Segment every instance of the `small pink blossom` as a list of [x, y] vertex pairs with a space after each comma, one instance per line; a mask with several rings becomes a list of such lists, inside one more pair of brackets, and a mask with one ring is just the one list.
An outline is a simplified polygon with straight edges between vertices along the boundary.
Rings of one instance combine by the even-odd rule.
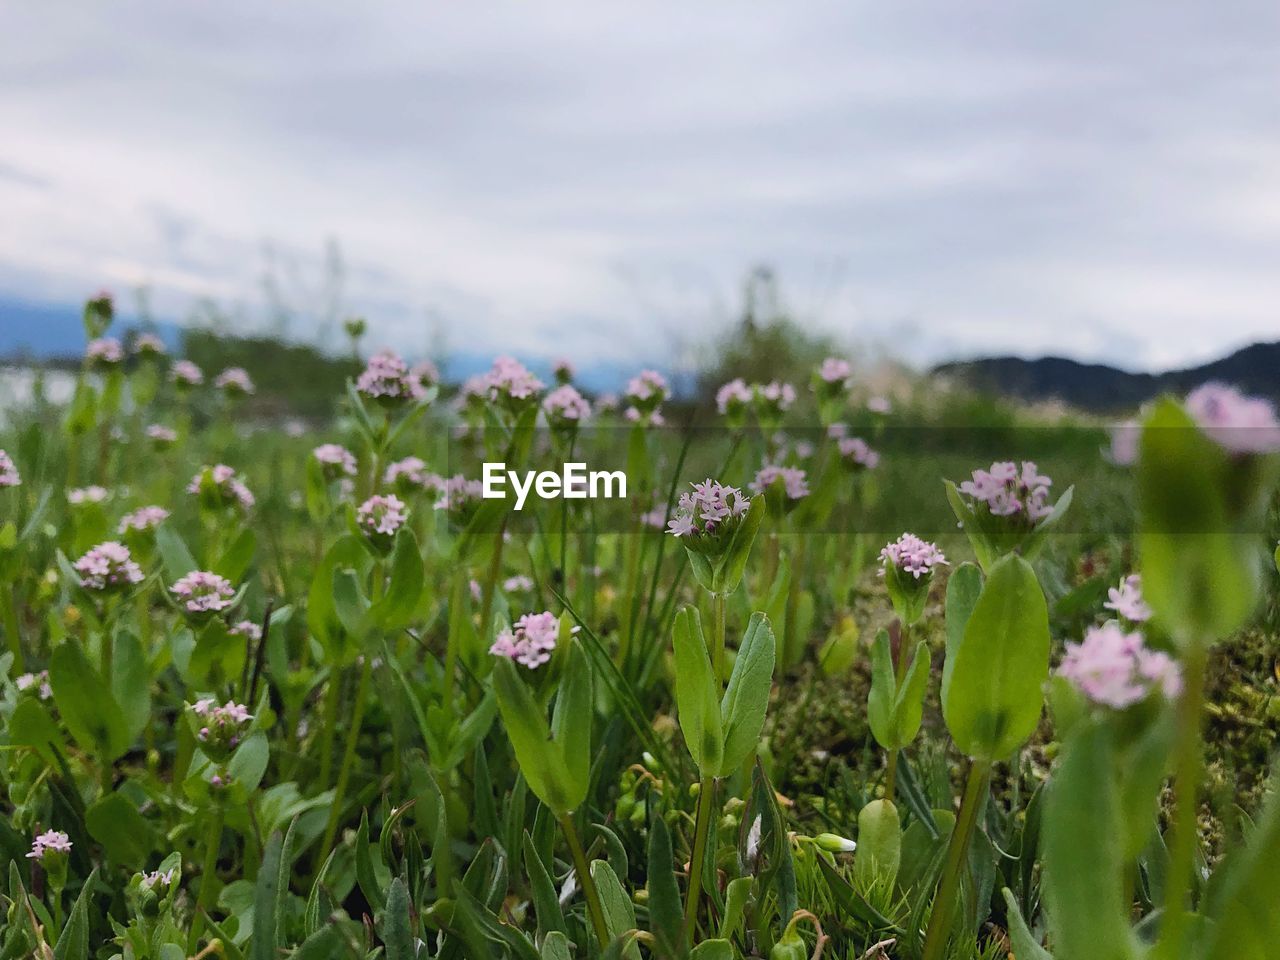
[[534, 588], [534, 583], [532, 579], [525, 575], [516, 575], [506, 579], [503, 583], [503, 590], [508, 593], [527, 592]]
[[193, 387], [201, 385], [204, 381], [204, 375], [201, 369], [194, 363], [188, 360], [180, 360], [173, 363], [170, 371], [170, 380], [180, 387]]
[[246, 619], [238, 622], [229, 628], [228, 632], [233, 635], [241, 636], [252, 642], [256, 642], [260, 640], [262, 636], [262, 627], [257, 623]]
[[495, 359], [491, 368], [485, 375], [485, 383], [489, 400], [504, 400], [510, 403], [519, 403], [533, 399], [543, 390], [544, 384], [522, 364], [516, 359], [504, 355]]
[[668, 521], [668, 532], [678, 537], [714, 536], [721, 532], [724, 525], [744, 515], [750, 507], [750, 500], [737, 488], [721, 484], [709, 478], [701, 483], [692, 484], [693, 493], [682, 493], [677, 503], [674, 517]]
[[74, 488], [67, 491], [67, 498], [69, 503], [76, 506], [104, 503], [110, 496], [110, 492], [104, 487], [97, 485], [91, 485], [83, 488]]
[[654, 408], [669, 397], [670, 391], [667, 380], [660, 372], [650, 369], [645, 369], [628, 381], [625, 392], [626, 399], [634, 406]]
[[1280, 451], [1280, 426], [1274, 406], [1266, 399], [1246, 396], [1236, 389], [1221, 383], [1210, 382], [1199, 387], [1187, 396], [1186, 410], [1204, 432], [1228, 453], [1239, 454], [1257, 454]]
[[171, 428], [160, 424], [152, 424], [147, 427], [145, 432], [147, 436], [157, 448], [163, 449], [172, 445], [177, 439], [177, 432]]
[[882, 565], [880, 573], [883, 577], [885, 566], [893, 566], [917, 579], [931, 575], [937, 566], [949, 564], [947, 560], [937, 545], [908, 532], [901, 535], [899, 539], [888, 544], [879, 552]]
[[0, 448], [0, 489], [19, 486], [21, 482], [21, 477], [10, 455]]
[[852, 367], [848, 360], [836, 357], [828, 357], [823, 361], [818, 372], [821, 380], [828, 384], [836, 385], [847, 388], [848, 382], [852, 375]]
[[753, 400], [753, 393], [742, 378], [736, 378], [721, 385], [716, 394], [716, 403], [718, 412], [722, 415], [728, 415], [732, 416], [741, 415]]
[[1081, 643], [1067, 643], [1065, 656], [1056, 673], [1068, 680], [1093, 702], [1117, 709], [1123, 709], [1147, 697], [1152, 691], [1158, 689], [1165, 697], [1177, 697], [1182, 687], [1180, 667], [1167, 654], [1147, 649], [1139, 632], [1127, 632], [1112, 621], [1099, 627], [1089, 627]]
[[125, 355], [122, 345], [117, 339], [110, 337], [100, 337], [89, 342], [86, 349], [86, 358], [91, 364], [102, 367], [117, 365], [124, 360]]
[[188, 612], [197, 614], [221, 611], [231, 605], [235, 591], [230, 581], [220, 575], [206, 571], [192, 571], [175, 582], [170, 589], [173, 594], [179, 598]]
[[88, 590], [106, 592], [136, 584], [143, 580], [143, 574], [138, 564], [132, 560], [129, 549], [117, 541], [107, 541], [92, 548], [72, 565], [81, 578], [81, 585]]
[[348, 450], [339, 444], [327, 443], [313, 448], [312, 455], [321, 466], [326, 479], [332, 480], [342, 476], [354, 476], [357, 471], [357, 464], [355, 456]]
[[558, 382], [562, 384], [566, 384], [572, 381], [576, 372], [573, 363], [567, 358], [561, 357], [554, 361], [552, 366], [553, 374]]
[[558, 639], [559, 623], [555, 615], [549, 612], [522, 615], [513, 627], [499, 632], [490, 650], [491, 654], [511, 659], [529, 669], [535, 669], [550, 660]]
[[25, 673], [18, 676], [15, 680], [15, 686], [19, 692], [34, 691], [40, 700], [49, 700], [52, 696], [52, 690], [49, 680], [49, 675], [47, 669], [36, 673]]
[[188, 707], [198, 723], [196, 736], [205, 752], [216, 760], [222, 760], [241, 743], [253, 719], [246, 705], [229, 700], [219, 707], [212, 698], [203, 698]]
[[255, 391], [255, 387], [247, 371], [239, 367], [231, 367], [223, 370], [215, 379], [213, 386], [231, 395], [252, 395]]
[[137, 336], [132, 344], [135, 355], [146, 357], [156, 357], [163, 356], [167, 351], [164, 341], [156, 335], [151, 333], [142, 333]]
[[420, 379], [412, 374], [404, 360], [392, 351], [383, 351], [372, 356], [356, 382], [356, 389], [364, 396], [388, 405], [417, 400], [424, 396], [425, 390]]
[[254, 496], [233, 468], [224, 464], [218, 464], [211, 467], [206, 466], [192, 478], [186, 489], [188, 493], [199, 496], [204, 504], [215, 509], [231, 505], [247, 510], [253, 507], [255, 503]]
[[874, 450], [863, 440], [857, 437], [845, 437], [838, 440], [837, 446], [841, 457], [849, 465], [864, 469], [873, 469], [877, 467], [880, 461], [880, 454]]
[[414, 363], [411, 367], [409, 372], [411, 377], [417, 380], [424, 388], [437, 385], [441, 380], [440, 372], [435, 363], [428, 359], [424, 359]]
[[575, 387], [566, 383], [552, 391], [544, 398], [542, 406], [550, 423], [554, 426], [575, 426], [586, 420], [590, 415], [590, 404]]
[[809, 495], [806, 471], [799, 468], [766, 464], [756, 475], [749, 487], [754, 494], [763, 493], [775, 483], [780, 481], [787, 499], [797, 500]]
[[170, 515], [169, 511], [162, 507], [153, 505], [142, 507], [124, 515], [119, 522], [118, 529], [119, 534], [125, 534], [131, 531], [144, 532], [152, 530], [167, 519]]
[[392, 537], [406, 521], [408, 513], [406, 504], [393, 494], [372, 496], [357, 508], [356, 516], [357, 524], [370, 536]]
[[892, 406], [890, 401], [886, 396], [877, 395], [869, 398], [866, 404], [867, 410], [878, 415], [885, 415], [891, 412]]
[[67, 854], [72, 850], [72, 843], [65, 832], [50, 830], [35, 836], [30, 852], [26, 853], [26, 858], [43, 861], [48, 853]]
[[959, 491], [977, 502], [985, 503], [991, 515], [1012, 517], [1023, 515], [1033, 523], [1051, 514], [1054, 508], [1048, 501], [1051, 478], [1039, 474], [1035, 462], [1023, 461], [1020, 466], [1010, 461], [992, 463], [989, 471], [973, 470], [972, 479], [962, 482]]
[[1108, 601], [1102, 605], [1107, 609], [1113, 610], [1126, 620], [1135, 623], [1143, 622], [1151, 618], [1153, 611], [1144, 601], [1141, 591], [1141, 578], [1139, 574], [1131, 574], [1122, 579], [1118, 587], [1108, 588]]

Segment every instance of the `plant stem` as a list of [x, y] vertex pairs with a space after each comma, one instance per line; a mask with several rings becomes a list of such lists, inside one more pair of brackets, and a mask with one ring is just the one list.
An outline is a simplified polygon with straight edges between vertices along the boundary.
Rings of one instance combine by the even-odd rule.
[[695, 833], [690, 863], [689, 878], [684, 915], [684, 929], [688, 940], [692, 939], [696, 922], [702, 882], [703, 864], [711, 817], [715, 784], [714, 778], [703, 776], [699, 782], [699, 795], [695, 825]]
[[483, 644], [487, 648], [490, 635], [494, 598], [501, 569], [506, 519], [505, 516], [497, 531], [491, 560], [483, 595], [481, 618], [481, 631], [480, 638]]
[[[895, 664], [895, 692], [901, 689], [905, 676], [907, 666], [909, 627], [905, 621], [900, 621], [899, 640], [897, 656]], [[884, 789], [884, 798], [893, 801], [896, 783], [896, 773], [899, 751], [895, 748], [888, 751], [886, 774]]]
[[921, 960], [941, 960], [947, 943], [968, 848], [989, 783], [991, 768], [990, 760], [972, 760], [959, 813], [948, 847], [942, 876], [934, 899]]
[[1159, 956], [1174, 957], [1182, 955], [1187, 921], [1187, 911], [1198, 836], [1198, 792], [1203, 773], [1203, 759], [1200, 739], [1207, 654], [1207, 645], [1196, 641], [1185, 654], [1183, 666], [1184, 691], [1177, 706], [1177, 742], [1175, 748], [1175, 804], [1172, 846], [1170, 856], [1160, 943]]
[[610, 938], [601, 903], [576, 829], [570, 814], [564, 814], [559, 817], [559, 822], [569, 847], [579, 883], [583, 891], [592, 925], [601, 949], [608, 945]]
[[344, 796], [354, 758], [369, 690], [372, 671], [372, 657], [366, 653], [364, 660], [357, 689], [341, 765], [333, 799], [328, 823], [318, 859], [322, 864], [329, 853], [341, 819]]
[[322, 789], [329, 787], [331, 782], [333, 746], [340, 706], [341, 688], [341, 678], [339, 668], [332, 664], [326, 686], [324, 724], [321, 732], [320, 751], [320, 782]]
[[718, 683], [723, 684], [725, 680], [726, 612], [726, 597], [720, 594], [716, 594], [713, 599], [714, 613], [713, 659], [714, 672]]
[[205, 915], [212, 905], [217, 862], [223, 828], [224, 812], [220, 803], [216, 803], [212, 820], [209, 825], [201, 871], [201, 883], [197, 901], [197, 908], [193, 919], [189, 943], [189, 952], [194, 952], [198, 944], [203, 928]]

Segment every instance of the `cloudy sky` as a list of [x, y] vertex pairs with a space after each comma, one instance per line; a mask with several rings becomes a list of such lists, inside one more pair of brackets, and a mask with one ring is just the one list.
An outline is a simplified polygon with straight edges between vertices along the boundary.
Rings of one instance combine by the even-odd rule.
[[1280, 11], [1273, 1], [1054, 3], [913, 2], [481, 3], [228, 2], [190, 5], [156, 2], [6, 4], [0, 18], [0, 295], [68, 303], [97, 288], [149, 287], [156, 311], [177, 319], [211, 296], [253, 325], [264, 315], [263, 273], [274, 262], [281, 295], [297, 313], [292, 334], [314, 333], [326, 308], [325, 246], [336, 241], [343, 260], [342, 309], [368, 313], [378, 342], [420, 349], [435, 328], [453, 349], [612, 361], [662, 357], [726, 324], [749, 266], [765, 262], [778, 270], [784, 303], [807, 323], [917, 362], [991, 352], [1056, 353], [1143, 369], [1200, 361], [1255, 339], [1280, 337]]

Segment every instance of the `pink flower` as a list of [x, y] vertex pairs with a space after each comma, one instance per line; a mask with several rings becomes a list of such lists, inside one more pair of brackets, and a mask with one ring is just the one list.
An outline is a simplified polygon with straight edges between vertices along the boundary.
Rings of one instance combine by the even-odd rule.
[[229, 628], [228, 632], [233, 635], [241, 636], [253, 642], [260, 640], [262, 636], [262, 629], [260, 625], [250, 620], [242, 620]]
[[120, 534], [125, 534], [131, 531], [140, 532], [151, 531], [170, 516], [170, 512], [161, 506], [145, 506], [124, 515], [121, 519], [117, 529]]
[[508, 593], [521, 592], [527, 592], [533, 589], [534, 583], [530, 577], [523, 575], [517, 575], [506, 579], [503, 583], [503, 590]]
[[471, 509], [482, 499], [483, 485], [480, 481], [467, 478], [460, 473], [444, 481], [442, 494], [436, 505], [436, 509], [447, 510], [459, 520], [464, 519]]
[[985, 503], [991, 515], [1012, 517], [1023, 515], [1033, 523], [1051, 514], [1053, 507], [1048, 502], [1050, 478], [1039, 474], [1035, 462], [1025, 461], [1018, 465], [1011, 461], [993, 463], [989, 471], [974, 470], [971, 480], [960, 483], [959, 490], [977, 502]]
[[357, 524], [370, 536], [393, 537], [407, 519], [408, 512], [405, 504], [393, 494], [372, 496], [357, 508], [356, 516]]
[[211, 698], [203, 698], [188, 707], [198, 723], [196, 736], [204, 751], [215, 761], [225, 759], [242, 741], [253, 719], [246, 706], [229, 700], [221, 707]]
[[892, 409], [890, 400], [884, 396], [876, 395], [868, 399], [866, 406], [868, 411], [881, 415], [888, 414]]
[[133, 343], [133, 350], [135, 355], [147, 357], [158, 357], [164, 355], [167, 351], [163, 340], [154, 334], [148, 333], [142, 333], [136, 337]]
[[756, 475], [749, 487], [752, 492], [758, 494], [763, 493], [775, 483], [780, 481], [787, 499], [798, 500], [810, 494], [806, 473], [803, 469], [766, 464]]
[[502, 400], [516, 404], [533, 399], [543, 389], [544, 384], [517, 360], [509, 356], [500, 356], [495, 359], [491, 368], [485, 376], [485, 383], [490, 400]]
[[51, 830], [35, 836], [31, 850], [26, 855], [27, 859], [44, 860], [48, 853], [63, 854], [69, 853], [72, 848], [72, 843], [65, 832]]
[[[932, 574], [936, 566], [949, 564], [944, 555], [935, 543], [925, 541], [912, 533], [904, 533], [898, 539], [886, 545], [880, 552], [881, 565], [891, 565], [904, 572], [909, 573], [917, 580]], [[879, 573], [884, 575], [884, 566]]]
[[434, 484], [438, 486], [443, 481], [428, 471], [426, 462], [415, 456], [410, 456], [388, 465], [383, 478], [384, 483], [395, 486], [404, 491], [426, 488]]
[[675, 515], [668, 523], [668, 532], [677, 537], [715, 537], [722, 532], [725, 524], [744, 515], [750, 507], [750, 502], [739, 489], [719, 483], [709, 478], [701, 483], [693, 484], [693, 493], [682, 493], [677, 503]]
[[828, 357], [823, 362], [819, 370], [819, 376], [821, 380], [829, 384], [846, 387], [852, 375], [852, 368], [850, 362], [844, 359], [835, 357]]
[[86, 358], [91, 364], [101, 367], [117, 365], [123, 361], [125, 355], [122, 345], [117, 339], [109, 337], [100, 337], [89, 342], [86, 349]]
[[82, 488], [73, 488], [67, 492], [67, 498], [69, 503], [76, 506], [101, 503], [105, 501], [110, 497], [110, 493], [105, 487], [95, 485]]
[[562, 357], [555, 360], [552, 366], [553, 374], [559, 383], [566, 384], [572, 381], [575, 375], [575, 368], [572, 362], [566, 358]]
[[15, 686], [19, 692], [33, 690], [40, 700], [48, 700], [53, 696], [47, 669], [37, 673], [25, 673], [18, 676], [15, 680]]
[[6, 451], [0, 448], [0, 489], [19, 486], [21, 482], [21, 477], [12, 459]]
[[436, 385], [440, 382], [440, 373], [435, 363], [427, 359], [423, 359], [413, 364], [410, 370], [410, 376], [418, 381], [424, 388]]
[[856, 437], [845, 437], [838, 440], [838, 448], [840, 455], [848, 465], [864, 469], [873, 469], [878, 466], [880, 459], [880, 454], [869, 447], [865, 441]]
[[255, 505], [255, 498], [233, 468], [224, 464], [218, 464], [212, 467], [207, 466], [194, 476], [186, 488], [187, 492], [201, 498], [202, 504], [216, 510], [226, 506], [237, 506], [243, 510], [247, 510]]
[[1066, 643], [1066, 653], [1057, 673], [1071, 682], [1089, 699], [1098, 704], [1118, 709], [1123, 709], [1143, 699], [1157, 688], [1167, 697], [1177, 696], [1181, 689], [1181, 675], [1179, 666], [1165, 654], [1147, 649], [1140, 634], [1125, 631], [1115, 623], [1107, 623], [1100, 627], [1089, 627], [1082, 643]]
[[548, 393], [543, 402], [543, 408], [552, 426], [576, 426], [590, 416], [590, 404], [577, 389], [567, 383]]
[[716, 403], [718, 411], [721, 415], [740, 415], [752, 401], [753, 395], [751, 390], [742, 378], [736, 378], [720, 386], [716, 394]]
[[755, 386], [755, 398], [758, 403], [771, 410], [778, 412], [786, 411], [794, 404], [796, 397], [796, 392], [792, 384], [776, 381], [772, 381], [766, 384]]
[[177, 432], [169, 427], [159, 424], [151, 424], [146, 429], [146, 435], [152, 442], [154, 446], [160, 449], [164, 449], [172, 445], [177, 439]]
[[326, 479], [332, 480], [342, 476], [354, 476], [358, 470], [355, 456], [348, 450], [339, 444], [327, 443], [313, 449], [312, 454], [315, 459], [322, 467]]
[[117, 541], [107, 541], [92, 548], [72, 565], [81, 578], [81, 586], [88, 590], [105, 592], [136, 584], [143, 580], [143, 574], [137, 563], [132, 560], [129, 549]]
[[405, 361], [392, 351], [383, 351], [372, 356], [356, 382], [356, 388], [364, 397], [393, 405], [420, 399], [426, 393], [421, 380], [412, 375]]
[[1112, 610], [1128, 621], [1138, 623], [1148, 620], [1153, 614], [1152, 609], [1144, 602], [1141, 591], [1141, 578], [1139, 574], [1131, 574], [1121, 580], [1118, 587], [1108, 588], [1108, 601], [1103, 604], [1104, 608]]
[[187, 360], [178, 360], [172, 366], [170, 372], [170, 379], [180, 387], [192, 387], [201, 385], [204, 380], [203, 371], [194, 363]]
[[223, 370], [215, 379], [213, 386], [231, 395], [249, 395], [255, 392], [254, 384], [246, 371], [239, 367], [231, 367]]
[[183, 605], [188, 612], [197, 614], [221, 611], [230, 605], [235, 594], [232, 584], [225, 578], [215, 573], [204, 571], [192, 571], [175, 582], [169, 590], [183, 601]]
[[1280, 450], [1280, 421], [1277, 421], [1275, 408], [1268, 400], [1246, 396], [1234, 388], [1224, 384], [1210, 382], [1199, 387], [1186, 398], [1186, 410], [1204, 432], [1228, 453], [1239, 454], [1271, 453]]
[[1141, 426], [1137, 421], [1131, 420], [1116, 426], [1112, 429], [1110, 448], [1108, 454], [1110, 461], [1119, 466], [1128, 466], [1136, 463], [1141, 433]]
[[522, 615], [511, 629], [500, 631], [490, 649], [491, 654], [510, 659], [530, 669], [534, 669], [549, 661], [558, 639], [559, 623], [555, 615], [549, 611], [540, 613]]
[[664, 376], [657, 371], [647, 368], [629, 380], [625, 392], [626, 399], [634, 405], [643, 408], [647, 406], [652, 408], [666, 399], [670, 393], [668, 384]]

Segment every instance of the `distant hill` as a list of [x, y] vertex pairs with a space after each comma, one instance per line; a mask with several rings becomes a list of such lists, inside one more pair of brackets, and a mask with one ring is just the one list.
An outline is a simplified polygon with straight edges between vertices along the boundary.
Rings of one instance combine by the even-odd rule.
[[980, 391], [1031, 401], [1060, 400], [1076, 408], [1103, 413], [1131, 410], [1163, 392], [1185, 393], [1204, 382], [1214, 380], [1229, 383], [1250, 394], [1267, 397], [1280, 405], [1280, 341], [1252, 344], [1218, 360], [1203, 365], [1155, 374], [1127, 371], [1101, 364], [1087, 364], [1060, 357], [1033, 358], [999, 357], [950, 362], [934, 367], [933, 373], [950, 376]]

